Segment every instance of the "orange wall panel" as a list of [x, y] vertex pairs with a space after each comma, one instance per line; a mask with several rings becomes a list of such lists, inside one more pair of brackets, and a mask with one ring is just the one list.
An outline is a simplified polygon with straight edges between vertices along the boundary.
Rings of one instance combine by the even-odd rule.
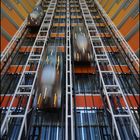
[[[23, 22], [23, 20], [14, 9], [9, 9], [2, 1], [1, 3], [1, 7], [8, 16], [12, 18], [15, 23], [20, 27], [20, 26]], [[17, 30], [15, 26], [11, 23], [7, 17], [3, 17], [1, 20], [1, 25], [4, 30], [12, 37], [16, 32]], [[21, 4], [22, 3], [16, 3], [15, 0], [13, 1], [14, 0], [9, 0], [15, 7], [20, 13], [23, 17], [24, 18], [26, 18], [28, 15], [27, 11], [24, 8]], [[22, 1], [30, 12], [32, 11], [32, 7], [30, 7], [35, 5], [37, 0], [31, 0], [30, 3], [32, 5], [29, 5], [29, 1], [27, 0], [22, 0]], [[7, 41], [6, 39], [3, 35], [1, 38], [1, 50], [2, 52], [8, 43], [8, 39]]]
[[[130, 32], [139, 21], [139, 14], [135, 17], [129, 17], [127, 20], [120, 29], [120, 31], [124, 37]], [[122, 8], [114, 19], [113, 21], [116, 26], [118, 26], [124, 18], [133, 8], [138, 2], [138, 0], [133, 0], [127, 8], [125, 9]], [[128, 41], [130, 45], [135, 52], [138, 51], [139, 43], [139, 36], [137, 32], [134, 36], [133, 35], [129, 41]], [[112, 8], [110, 10], [108, 14], [110, 18], [116, 13], [118, 9], [124, 1], [122, 0], [118, 3], [116, 2]], [[109, 11], [108, 10], [113, 2], [115, 1], [112, 0], [108, 0], [108, 2], [104, 8], [105, 11]], [[100, 0], [100, 5], [103, 6], [103, 0], [102, 1]]]
[[32, 0], [31, 2], [33, 5], [36, 4], [37, 0]]
[[105, 0], [100, 0], [100, 4], [103, 5], [104, 1]]
[[121, 32], [125, 37], [129, 32], [139, 21], [139, 15], [136, 15], [138, 16], [133, 19], [131, 16], [120, 29]]
[[115, 13], [116, 13], [118, 9], [121, 5], [123, 2], [123, 0], [122, 0], [118, 3], [115, 3], [114, 5], [111, 9], [109, 13], [108, 13], [111, 18]]
[[20, 3], [16, 4], [18, 3], [14, 3], [16, 2], [12, 0], [11, 3], [13, 3], [13, 4], [17, 9], [20, 13], [20, 15], [21, 13], [23, 17], [26, 18], [28, 14], [27, 13]]
[[103, 4], [107, 3], [105, 2], [109, 0], [104, 0], [101, 2], [103, 6], [105, 5]]
[[134, 51], [134, 52], [138, 51], [140, 43], [139, 45], [139, 31], [137, 31], [131, 38], [128, 42]]
[[32, 11], [32, 7], [28, 4], [28, 0], [22, 0], [25, 5], [26, 5], [27, 9], [31, 12]]
[[137, 0], [135, 0], [127, 7], [129, 8], [123, 9], [118, 13], [118, 14], [113, 21], [114, 22], [116, 26], [118, 26], [122, 20], [131, 10], [137, 2]]
[[108, 10], [113, 2], [113, 0], [108, 0], [108, 1], [105, 7], [104, 6], [105, 11], [109, 11]]
[[10, 36], [12, 36], [16, 33], [17, 29], [13, 26], [7, 18], [3, 18], [1, 22], [1, 25], [5, 30], [6, 31], [8, 32]]
[[1, 35], [1, 48], [0, 52], [2, 52], [8, 43], [8, 39], [7, 41], [5, 37]]
[[2, 3], [1, 2], [1, 6], [8, 15], [13, 19], [14, 19], [18, 26], [19, 25], [20, 26], [21, 25], [23, 21], [17, 14], [14, 10], [10, 10]]

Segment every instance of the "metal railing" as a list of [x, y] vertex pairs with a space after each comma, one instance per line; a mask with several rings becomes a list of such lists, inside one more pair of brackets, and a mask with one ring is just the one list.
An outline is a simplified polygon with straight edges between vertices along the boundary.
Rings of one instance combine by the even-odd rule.
[[[6, 129], [7, 132], [8, 130], [8, 126], [11, 118], [22, 118], [21, 126], [19, 132], [17, 139], [20, 140], [24, 126], [25, 128], [25, 136], [27, 132], [27, 123], [26, 119], [29, 108], [31, 101], [32, 95], [34, 94], [35, 90], [35, 85], [39, 69], [42, 57], [48, 38], [50, 27], [52, 23], [52, 20], [54, 15], [54, 11], [56, 7], [57, 0], [51, 0], [47, 10], [40, 28], [34, 43], [33, 45], [27, 61], [22, 72], [22, 74], [16, 88], [15, 92], [13, 96], [7, 112], [5, 116], [3, 123], [2, 121], [1, 131], [1, 135], [3, 135]], [[15, 100], [17, 96], [27, 96], [28, 98], [26, 102], [25, 110], [22, 114], [16, 113], [12, 114], [12, 107]], [[29, 86], [25, 82], [26, 78], [25, 76], [26, 74], [30, 74], [33, 75], [33, 79]], [[32, 63], [37, 64], [37, 67], [33, 70], [27, 70], [27, 66], [28, 68]], [[35, 54], [35, 49], [41, 49], [40, 53], [39, 54]], [[28, 78], [27, 80], [29, 80]], [[24, 88], [24, 92], [23, 90]]]
[[[101, 39], [95, 23], [87, 5], [85, 1], [86, 0], [80, 0], [80, 5], [81, 9], [85, 22], [86, 28], [87, 28], [91, 43], [93, 48], [93, 52], [95, 56], [95, 59], [99, 73], [101, 82], [103, 87], [103, 92], [107, 100], [110, 111], [112, 117], [112, 121], [113, 131], [114, 133], [114, 128], [115, 128], [118, 139], [121, 140], [121, 138], [117, 123], [117, 119], [119, 118], [121, 119], [124, 117], [130, 118], [131, 123], [137, 136], [139, 135], [139, 131], [133, 116], [129, 107], [127, 101], [123, 92], [120, 86], [119, 82], [113, 69], [112, 65], [105, 48]], [[114, 96], [117, 96], [122, 97], [123, 100], [128, 111], [127, 110], [127, 114], [120, 112], [117, 115], [114, 111], [114, 109], [111, 104], [111, 98], [109, 98]], [[104, 75], [112, 76], [113, 81], [114, 82], [110, 84], [106, 83], [106, 81]], [[110, 67], [110, 70], [102, 70], [102, 65], [104, 64]], [[94, 45], [95, 40], [99, 42], [97, 46]], [[100, 52], [97, 50], [99, 49], [103, 50]], [[92, 35], [93, 34], [95, 35]]]
[[66, 110], [65, 123], [65, 140], [74, 140], [74, 133], [73, 122], [74, 124], [73, 117], [73, 104], [72, 93], [73, 95], [72, 88], [73, 85], [72, 80], [72, 71], [71, 54], [71, 33], [70, 24], [71, 26], [70, 19], [70, 5], [69, 0], [67, 0], [66, 15], [66, 103], [65, 101], [66, 105], [66, 109], [65, 112]]

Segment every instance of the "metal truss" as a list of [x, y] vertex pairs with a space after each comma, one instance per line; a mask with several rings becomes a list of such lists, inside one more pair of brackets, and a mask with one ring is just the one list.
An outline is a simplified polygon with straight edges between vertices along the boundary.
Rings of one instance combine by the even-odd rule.
[[[10, 122], [10, 119], [15, 118], [21, 118], [22, 120], [21, 125], [17, 139], [20, 140], [24, 126], [25, 128], [25, 136], [27, 132], [27, 119], [26, 121], [27, 113], [28, 113], [32, 97], [32, 96], [35, 92], [35, 85], [39, 69], [42, 57], [42, 55], [46, 46], [46, 41], [47, 43], [50, 28], [54, 14], [54, 13], [56, 6], [57, 0], [51, 0], [47, 10], [40, 28], [30, 53], [26, 63], [24, 67], [23, 71], [17, 86], [15, 92], [13, 96], [7, 112], [6, 113], [5, 117], [2, 123], [1, 130], [1, 134], [3, 135], [5, 131], [8, 131], [8, 126]], [[27, 98], [28, 96], [25, 107], [25, 111], [21, 113], [17, 112], [14, 112], [14, 114], [12, 114], [12, 106], [17, 96], [18, 98], [19, 96], [22, 97], [26, 96]], [[27, 79], [26, 74], [28, 74], [32, 75], [32, 82], [28, 83], [24, 81], [28, 81], [31, 79]], [[28, 70], [27, 67], [32, 66], [30, 65], [35, 64], [36, 66], [36, 68]], [[40, 49], [42, 50], [40, 52], [36, 54], [35, 51], [35, 50]]]
[[[87, 28], [93, 50], [94, 55], [101, 81], [103, 88], [103, 92], [107, 100], [110, 111], [112, 117], [112, 121], [113, 131], [114, 133], [114, 128], [115, 128], [118, 139], [121, 140], [121, 138], [119, 130], [117, 124], [117, 120], [118, 118], [121, 119], [125, 117], [130, 119], [130, 121], [132, 125], [132, 127], [136, 133], [137, 137], [139, 135], [139, 131], [135, 121], [128, 104], [124, 94], [121, 88], [118, 80], [111, 64], [111, 62], [106, 51], [106, 50], [100, 37], [97, 28], [86, 3], [85, 0], [79, 0], [81, 9], [85, 22], [86, 28]], [[111, 97], [113, 97], [116, 96], [122, 97], [123, 100], [127, 109], [127, 113], [124, 114], [124, 112], [115, 113], [114, 110], [113, 106], [111, 104]], [[111, 78], [113, 82], [111, 83], [107, 83], [106, 80], [106, 75], [110, 76], [111, 74], [112, 78]], [[102, 69], [102, 65], [106, 65], [110, 67], [110, 70], [104, 70]], [[98, 42], [98, 46], [96, 46], [95, 47], [94, 42]], [[102, 51], [97, 51], [100, 49]]]
[[74, 140], [74, 136], [73, 119], [73, 104], [72, 93], [73, 95], [72, 90], [72, 71], [71, 54], [71, 33], [70, 24], [71, 26], [70, 19], [70, 5], [69, 0], [67, 0], [66, 17], [66, 108], [65, 112], [66, 110], [65, 123], [65, 140]]
[[115, 34], [119, 40], [122, 44], [126, 53], [127, 53], [130, 58], [131, 58], [132, 62], [135, 62], [135, 65], [136, 63], [139, 68], [139, 59], [134, 52], [130, 46], [126, 41], [119, 31], [110, 18], [106, 13], [105, 11], [99, 3], [98, 0], [94, 0], [94, 1], [96, 4], [98, 8], [98, 10], [99, 8], [102, 14], [107, 20], [108, 25], [112, 28], [115, 33]]

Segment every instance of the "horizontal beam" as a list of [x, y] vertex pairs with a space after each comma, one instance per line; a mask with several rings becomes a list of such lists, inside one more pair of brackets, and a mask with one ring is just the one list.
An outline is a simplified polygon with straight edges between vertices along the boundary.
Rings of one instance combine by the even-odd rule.
[[52, 33], [51, 32], [50, 37], [54, 38], [58, 37], [63, 38], [65, 38], [65, 33]]
[[[93, 107], [102, 108], [104, 107], [102, 99], [100, 94], [91, 95], [90, 93], [89, 95], [87, 94], [85, 95], [81, 93], [82, 94], [76, 94], [75, 101], [76, 99], [76, 107]], [[134, 96], [136, 96], [136, 100], [135, 99], [133, 95], [126, 95], [126, 100], [128, 101], [128, 105], [131, 107], [135, 107], [137, 108], [138, 106], [136, 102], [136, 101], [137, 100], [140, 105], [139, 97], [138, 93], [137, 95]], [[2, 102], [0, 107], [8, 107], [12, 98], [12, 95], [6, 95], [5, 97], [2, 94], [0, 97], [1, 101], [2, 99], [4, 100]], [[16, 97], [13, 103], [13, 106], [11, 107], [16, 107], [19, 101], [20, 101], [19, 98], [20, 100], [20, 95]], [[26, 101], [28, 97], [26, 96], [24, 96], [22, 100], [21, 107], [24, 107], [26, 105]], [[120, 98], [120, 101], [123, 107], [125, 107], [125, 104], [123, 100], [122, 101], [122, 97], [118, 97]], [[132, 106], [130, 103], [131, 100]], [[5, 98], [4, 99], [2, 98], [4, 97]], [[38, 100], [39, 102], [39, 99]]]
[[[84, 73], [88, 73], [95, 74], [96, 72], [96, 67], [89, 67], [91, 66], [87, 67], [89, 66], [83, 67], [78, 66], [76, 67], [75, 65], [74, 72], [77, 74]], [[129, 74], [130, 72], [129, 68], [127, 67], [129, 66], [124, 65], [118, 66], [120, 65], [114, 65], [112, 66], [114, 70], [114, 72], [119, 73], [125, 73]], [[107, 68], [108, 71], [111, 70], [109, 66], [105, 67], [107, 66], [104, 67]], [[104, 68], [103, 66], [102, 68]]]
[[[96, 95], [98, 94], [94, 95], [93, 93], [93, 95], [89, 94], [90, 95], [86, 94], [87, 95], [83, 94], [84, 95], [80, 94], [81, 95], [76, 94], [75, 99], [76, 103], [76, 107], [91, 107], [104, 108], [104, 105], [100, 94]], [[136, 107], [137, 109], [138, 105], [136, 102], [136, 101], [137, 100], [140, 105], [139, 97], [138, 93], [137, 95], [134, 96], [136, 96], [136, 100], [135, 99], [133, 95], [127, 95], [125, 96], [128, 103], [129, 107], [134, 107], [134, 108]], [[126, 105], [123, 100], [122, 97], [119, 97], [121, 105], [123, 106], [121, 107], [126, 107]], [[118, 106], [117, 105], [116, 103], [116, 106], [117, 107], [120, 107]], [[131, 104], [130, 102], [131, 100]]]
[[[19, 52], [24, 52], [22, 53], [29, 52], [30, 52], [32, 48], [30, 47], [32, 46], [22, 46], [19, 50]], [[64, 52], [65, 51], [65, 47], [63, 46], [56, 46], [57, 50], [57, 52]], [[42, 49], [40, 48], [34, 48], [34, 52], [37, 52]]]
[[[20, 107], [24, 107], [22, 108], [26, 107], [27, 102], [29, 97], [27, 96], [21, 97], [20, 95], [18, 96], [14, 99], [14, 101], [12, 105], [12, 107], [15, 107], [16, 108], [20, 102]], [[0, 107], [9, 107], [10, 104], [13, 96], [11, 95], [7, 95], [9, 96], [5, 95], [5, 97], [1, 95], [0, 98], [1, 103]], [[31, 98], [31, 102], [32, 100], [34, 98]]]
[[[89, 67], [91, 66], [87, 67], [89, 66], [83, 67], [78, 66], [76, 67], [75, 65], [74, 72], [74, 73], [78, 74], [82, 73], [86, 73], [89, 74], [87, 73], [94, 74], [96, 73], [96, 68], [94, 67]], [[8, 73], [11, 74], [18, 73], [18, 74], [22, 73], [22, 71], [24, 67], [23, 65], [11, 65], [8, 70]], [[129, 74], [130, 72], [128, 66], [122, 65], [121, 64], [121, 69], [118, 65], [114, 65], [113, 67], [115, 72], [120, 73], [121, 75], [121, 73], [125, 73]], [[61, 47], [58, 47], [59, 52], [64, 52], [64, 48], [60, 46]], [[30, 68], [28, 65], [26, 68], [27, 72]], [[108, 71], [110, 69], [108, 65], [107, 69], [108, 67]], [[116, 70], [117, 68], [117, 72]], [[123, 72], [122, 71], [123, 69]]]
[[[61, 27], [65, 27], [65, 23], [53, 23], [54, 28], [55, 27], [59, 27], [57, 26]], [[103, 23], [96, 23], [96, 26], [99, 27], [104, 27], [107, 26]], [[77, 23], [71, 23], [71, 26], [77, 26]], [[81, 25], [79, 24], [83, 25], [83, 23], [78, 23], [79, 27]]]
[[[21, 74], [24, 68], [24, 66], [22, 65], [11, 65], [8, 70], [8, 73], [11, 74], [16, 74], [14, 73], [18, 74]], [[30, 66], [26, 66], [26, 71], [30, 70]]]

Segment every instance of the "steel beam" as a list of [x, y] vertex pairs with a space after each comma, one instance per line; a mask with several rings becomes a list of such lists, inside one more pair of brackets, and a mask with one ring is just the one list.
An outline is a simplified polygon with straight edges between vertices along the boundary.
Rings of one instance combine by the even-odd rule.
[[[139, 131], [133, 116], [126, 99], [121, 87], [115, 73], [108, 55], [104, 45], [101, 39], [95, 23], [87, 5], [85, 0], [80, 0], [80, 5], [81, 9], [85, 22], [86, 28], [87, 28], [91, 43], [91, 44], [93, 48], [93, 52], [95, 56], [95, 59], [99, 73], [103, 88], [103, 92], [107, 100], [111, 115], [112, 116], [113, 126], [115, 128], [118, 139], [121, 140], [121, 138], [119, 130], [116, 119], [116, 115], [113, 110], [113, 108], [111, 104], [111, 101], [110, 96], [112, 96], [109, 91], [108, 89], [114, 89], [115, 93], [116, 91], [117, 96], [121, 96], [122, 97], [125, 104], [127, 108], [127, 115], [125, 115], [125, 117], [129, 117], [137, 136], [139, 135]], [[94, 41], [97, 40], [97, 37], [99, 42], [100, 42], [100, 48], [102, 48], [102, 55], [97, 52], [95, 48]], [[104, 74], [109, 75], [110, 75], [111, 72], [112, 78], [114, 82], [111, 84], [106, 83], [104, 76]], [[101, 62], [103, 65], [103, 63], [110, 67], [110, 70], [108, 71], [104, 71], [100, 68], [102, 67]], [[132, 52], [128, 49], [130, 53], [129, 53], [133, 59], [134, 61], [138, 62], [137, 59], [133, 53], [133, 50]], [[90, 32], [92, 32], [92, 31], [96, 32], [96, 36], [94, 40], [94, 38], [95, 37], [91, 36]], [[119, 36], [122, 42], [126, 43], [125, 39]], [[117, 115], [117, 118], [122, 118], [123, 114], [119, 113], [121, 114]], [[112, 27], [115, 28], [116, 30], [116, 27]], [[96, 2], [97, 4], [97, 1]]]
[[67, 0], [66, 15], [66, 97], [65, 104], [66, 102], [65, 119], [65, 140], [74, 140], [74, 132], [73, 123], [74, 125], [73, 116], [73, 104], [72, 93], [73, 95], [72, 89], [73, 85], [72, 80], [72, 71], [71, 54], [71, 31], [70, 26], [71, 28], [70, 15], [70, 5], [69, 0]]
[[[5, 126], [8, 126], [9, 122], [8, 120], [12, 117], [12, 113], [11, 115], [12, 110], [12, 106], [17, 95], [18, 97], [19, 93], [20, 92], [20, 96], [25, 95], [24, 92], [20, 91], [21, 89], [30, 89], [26, 91], [26, 95], [30, 98], [27, 99], [26, 107], [25, 108], [25, 112], [22, 113], [22, 120], [21, 125], [17, 139], [20, 140], [23, 130], [24, 126], [26, 130], [26, 119], [30, 104], [32, 95], [34, 94], [35, 90], [35, 84], [37, 77], [41, 61], [44, 50], [45, 49], [48, 38], [50, 28], [52, 23], [52, 18], [53, 20], [54, 13], [56, 6], [57, 0], [51, 0], [50, 4], [49, 5], [47, 10], [40, 28], [34, 43], [32, 47], [31, 51], [28, 58], [23, 70], [22, 74], [16, 88], [15, 92], [13, 96], [7, 112], [6, 113], [5, 117], [2, 123], [1, 130], [1, 136], [3, 135], [5, 130]], [[33, 74], [33, 82], [29, 85], [24, 82], [25, 80], [25, 75], [28, 73]], [[26, 69], [30, 64], [30, 62], [35, 63], [37, 64], [37, 68], [33, 71], [26, 70]], [[34, 48], [38, 48], [38, 47], [42, 49], [42, 51], [37, 55], [34, 54]], [[14, 118], [18, 118], [19, 116], [18, 111], [17, 114], [14, 114]], [[42, 35], [41, 37], [42, 31], [43, 33], [43, 37]], [[24, 131], [27, 132], [27, 130]], [[40, 44], [41, 42], [41, 46]], [[45, 36], [44, 34], [45, 33]], [[20, 115], [21, 117], [21, 114]]]

